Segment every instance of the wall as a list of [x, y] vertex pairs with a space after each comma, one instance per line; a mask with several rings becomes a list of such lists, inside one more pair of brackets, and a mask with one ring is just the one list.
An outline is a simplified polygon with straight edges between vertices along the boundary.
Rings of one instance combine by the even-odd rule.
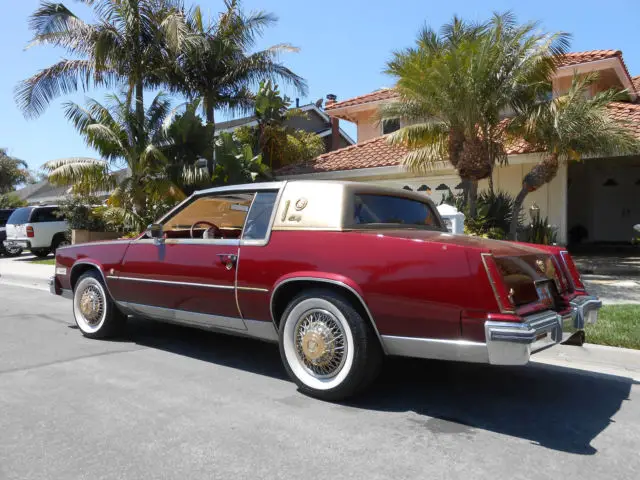
[[368, 140], [381, 136], [381, 127], [376, 118], [375, 114], [375, 110], [369, 110], [359, 113], [356, 118], [357, 128], [357, 143], [361, 143]]
[[[526, 221], [529, 221], [529, 208], [535, 203], [539, 206], [542, 218], [548, 217], [549, 224], [556, 226], [558, 234], [558, 243], [567, 243], [566, 228], [567, 223], [566, 198], [567, 167], [563, 165], [554, 180], [526, 197], [523, 207]], [[445, 184], [455, 193], [461, 193], [454, 188], [460, 183], [460, 179], [452, 169], [448, 171], [435, 172], [431, 175], [425, 176], [417, 176], [409, 174], [401, 178], [387, 179], [383, 177], [367, 180], [380, 185], [401, 188], [406, 185], [417, 191], [421, 185], [428, 185], [431, 189], [430, 198], [437, 204], [441, 203], [443, 195], [449, 192], [435, 190], [441, 184]], [[530, 162], [526, 163], [517, 163], [494, 169], [494, 189], [505, 191], [516, 197], [521, 188], [522, 180], [536, 163]], [[479, 191], [488, 190], [488, 180], [482, 180], [479, 185]]]

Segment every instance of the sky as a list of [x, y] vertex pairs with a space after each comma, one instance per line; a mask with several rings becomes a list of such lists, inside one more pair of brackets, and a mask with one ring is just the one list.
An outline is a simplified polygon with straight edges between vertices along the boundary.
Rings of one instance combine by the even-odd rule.
[[[521, 22], [538, 20], [543, 31], [564, 31], [572, 34], [571, 50], [621, 49], [631, 75], [640, 75], [640, 46], [637, 35], [640, 4], [639, 0], [619, 0], [608, 4], [593, 0], [537, 1], [449, 0], [445, 1], [413, 0], [380, 1], [376, 0], [243, 0], [244, 10], [264, 10], [274, 14], [280, 19], [258, 42], [257, 49], [284, 42], [299, 46], [300, 52], [283, 55], [281, 61], [308, 81], [309, 95], [300, 99], [301, 104], [313, 102], [329, 93], [336, 94], [340, 100], [367, 93], [379, 88], [393, 85], [393, 79], [382, 72], [393, 51], [410, 46], [421, 28], [426, 24], [436, 29], [456, 15], [469, 20], [485, 20], [494, 12], [513, 11]], [[102, 101], [106, 92], [101, 90], [68, 95], [52, 103], [44, 114], [36, 119], [26, 119], [16, 105], [13, 94], [16, 84], [41, 69], [58, 61], [65, 53], [59, 49], [36, 47], [24, 50], [32, 37], [28, 27], [28, 17], [39, 5], [39, 0], [0, 0], [3, 12], [0, 21], [0, 146], [8, 149], [10, 155], [26, 160], [32, 169], [38, 169], [45, 161], [76, 156], [97, 156], [65, 119], [61, 106], [64, 101], [82, 102], [86, 95]], [[204, 11], [215, 15], [222, 7], [222, 0], [198, 0]], [[75, 1], [65, 0], [66, 4], [79, 15], [88, 18], [89, 10]], [[342, 121], [341, 125], [355, 140], [355, 125]], [[299, 95], [284, 88], [285, 93], [294, 99]]]

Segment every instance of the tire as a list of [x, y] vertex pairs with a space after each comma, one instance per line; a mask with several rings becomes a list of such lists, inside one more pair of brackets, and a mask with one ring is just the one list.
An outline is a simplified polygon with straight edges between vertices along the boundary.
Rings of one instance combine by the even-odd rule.
[[48, 256], [51, 252], [51, 250], [47, 248], [43, 248], [41, 249], [32, 249], [31, 252], [33, 254], [37, 257], [40, 258], [44, 258]]
[[73, 297], [73, 312], [76, 323], [83, 335], [89, 338], [102, 339], [117, 336], [123, 332], [127, 317], [119, 311], [109, 294], [99, 273], [94, 270], [89, 270], [80, 277], [75, 285]]
[[6, 248], [4, 250], [4, 255], [11, 258], [19, 256], [23, 253], [23, 249], [20, 247], [15, 247], [14, 249]]
[[53, 239], [52, 246], [52, 251], [55, 256], [55, 254], [58, 248], [67, 246], [71, 245], [71, 244], [64, 235], [58, 235]]
[[[346, 298], [330, 290], [315, 289], [301, 293], [292, 300], [283, 314], [279, 330], [279, 341], [281, 357], [288, 375], [294, 380], [301, 392], [323, 400], [336, 401], [348, 398], [364, 390], [378, 375], [382, 362], [382, 350], [373, 329]], [[337, 346], [342, 348], [330, 351]]]

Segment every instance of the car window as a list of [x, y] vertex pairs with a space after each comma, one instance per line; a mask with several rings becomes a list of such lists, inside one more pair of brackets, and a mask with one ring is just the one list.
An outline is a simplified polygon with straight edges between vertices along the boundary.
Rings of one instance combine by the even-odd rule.
[[413, 199], [388, 195], [356, 194], [354, 201], [354, 225], [378, 225], [383, 224], [417, 226], [426, 226], [441, 229], [442, 227], [437, 216], [430, 205]]
[[56, 208], [48, 207], [42, 208], [36, 208], [31, 217], [30, 222], [33, 223], [56, 222], [65, 221], [58, 216], [58, 211]]
[[9, 218], [7, 222], [8, 224], [17, 225], [28, 223], [30, 215], [33, 209], [32, 207], [25, 207], [23, 208], [19, 208], [14, 211]]
[[267, 235], [272, 214], [275, 204], [278, 192], [276, 191], [258, 192], [256, 195], [247, 218], [246, 224], [242, 238], [248, 240], [260, 240], [265, 239]]
[[12, 210], [0, 210], [0, 227], [2, 227], [6, 226], [6, 224], [12, 212]]
[[166, 238], [226, 239], [239, 239], [241, 235], [250, 206], [254, 197], [254, 193], [239, 193], [222, 195], [198, 197], [165, 221], [163, 227]]

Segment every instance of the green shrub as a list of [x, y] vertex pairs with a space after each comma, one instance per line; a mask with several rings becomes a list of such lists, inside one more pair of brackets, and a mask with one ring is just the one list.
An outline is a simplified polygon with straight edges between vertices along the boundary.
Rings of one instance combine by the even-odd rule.
[[71, 230], [77, 230], [102, 231], [107, 231], [107, 225], [99, 214], [94, 212], [95, 206], [101, 204], [101, 201], [96, 197], [85, 195], [74, 195], [65, 199], [59, 203], [59, 215], [65, 218]]
[[557, 239], [557, 228], [549, 224], [547, 216], [542, 220], [538, 213], [533, 219], [531, 223], [522, 229], [523, 234], [523, 239], [525, 242], [548, 245], [555, 244]]

